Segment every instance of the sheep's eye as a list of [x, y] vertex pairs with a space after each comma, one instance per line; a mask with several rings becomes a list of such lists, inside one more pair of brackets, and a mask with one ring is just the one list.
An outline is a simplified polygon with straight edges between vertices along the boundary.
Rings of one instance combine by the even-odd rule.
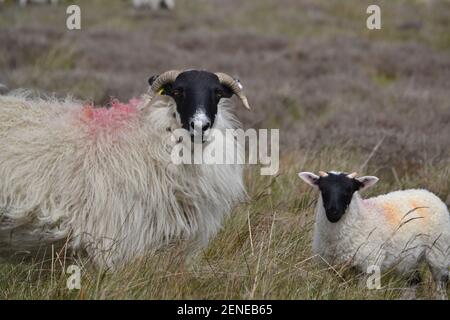
[[174, 97], [182, 97], [183, 93], [182, 89], [174, 89], [172, 93]]
[[215, 93], [217, 99], [221, 99], [223, 96], [223, 92], [219, 90], [218, 89]]

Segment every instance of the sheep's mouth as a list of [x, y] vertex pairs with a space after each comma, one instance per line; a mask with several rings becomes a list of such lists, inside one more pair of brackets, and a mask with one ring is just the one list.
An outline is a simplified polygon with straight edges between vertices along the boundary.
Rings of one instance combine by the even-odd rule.
[[214, 141], [214, 136], [210, 130], [207, 131], [202, 133], [198, 132], [189, 132], [192, 144], [202, 144], [204, 145]]
[[191, 134], [191, 142], [194, 144], [205, 144], [209, 142], [209, 141], [208, 137], [203, 136], [199, 137], [193, 134]]

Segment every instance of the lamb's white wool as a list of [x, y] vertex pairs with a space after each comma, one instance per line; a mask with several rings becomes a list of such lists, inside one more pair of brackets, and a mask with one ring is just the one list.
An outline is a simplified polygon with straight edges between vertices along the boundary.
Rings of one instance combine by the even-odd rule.
[[[133, 102], [116, 109], [94, 109], [69, 99], [65, 101], [26, 98], [24, 94], [14, 93], [0, 98], [0, 254], [25, 250], [34, 251], [40, 247], [69, 238], [69, 247], [86, 251], [98, 265], [118, 266], [138, 255], [153, 251], [172, 241], [186, 240], [193, 249], [203, 246], [220, 230], [223, 219], [245, 195], [241, 165], [172, 165], [170, 155], [173, 145], [170, 130], [179, 126], [173, 116], [175, 109], [173, 102], [159, 101], [147, 108], [140, 108], [141, 102]], [[239, 124], [229, 111], [228, 99], [220, 103], [215, 127], [219, 129], [234, 128]]]
[[316, 209], [316, 219], [314, 228], [313, 249], [314, 254], [318, 255], [330, 264], [343, 263], [359, 268], [362, 272], [367, 272], [369, 266], [378, 266], [382, 270], [393, 268], [401, 274], [409, 275], [417, 270], [421, 262], [426, 262], [431, 269], [440, 297], [446, 297], [446, 284], [448, 280], [450, 263], [450, 216], [446, 205], [434, 194], [426, 190], [414, 189], [394, 192], [367, 199], [362, 199], [358, 192], [354, 193], [349, 206], [345, 213], [339, 221], [334, 224], [327, 219], [322, 195], [320, 195]]

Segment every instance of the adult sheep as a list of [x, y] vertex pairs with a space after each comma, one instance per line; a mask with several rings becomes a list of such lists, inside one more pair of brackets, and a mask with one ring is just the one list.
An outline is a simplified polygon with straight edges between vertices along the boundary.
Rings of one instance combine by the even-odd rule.
[[431, 270], [439, 298], [446, 298], [450, 263], [450, 217], [447, 207], [437, 196], [426, 190], [409, 190], [397, 191], [367, 199], [362, 199], [358, 192], [368, 188], [377, 182], [378, 178], [372, 176], [356, 177], [356, 173], [350, 174], [335, 172], [319, 172], [318, 176], [309, 172], [300, 172], [299, 177], [321, 192], [317, 206], [313, 245], [313, 252], [330, 264], [343, 263], [358, 268], [363, 272], [367, 272], [371, 266], [378, 266], [382, 271], [391, 268], [410, 278], [413, 296], [420, 277], [418, 270], [421, 262], [426, 262]]
[[[35, 251], [44, 246], [66, 241], [70, 249], [85, 251], [98, 265], [117, 267], [133, 258], [155, 250], [174, 241], [185, 240], [193, 250], [204, 245], [220, 230], [223, 219], [245, 195], [242, 165], [174, 165], [171, 160], [171, 150], [176, 143], [188, 143], [172, 139], [172, 131], [182, 127], [193, 136], [198, 128], [191, 126], [192, 122], [201, 123], [201, 134], [206, 136], [211, 128], [222, 130], [234, 128], [239, 125], [230, 112], [230, 99], [235, 93], [248, 108], [248, 102], [239, 83], [226, 74], [191, 70], [185, 72], [169, 71], [150, 79], [151, 89], [139, 99], [124, 105], [114, 100], [110, 108], [95, 108], [68, 99], [64, 101], [27, 98], [24, 94], [15, 93], [0, 97], [0, 255], [20, 251]], [[166, 99], [154, 101], [157, 92], [164, 95]]]

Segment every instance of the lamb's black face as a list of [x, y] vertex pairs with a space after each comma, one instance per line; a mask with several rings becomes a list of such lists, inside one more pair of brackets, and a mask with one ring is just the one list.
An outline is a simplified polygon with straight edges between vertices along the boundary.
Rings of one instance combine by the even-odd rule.
[[347, 174], [341, 173], [330, 173], [326, 177], [322, 177], [316, 182], [319, 188], [322, 196], [324, 208], [326, 213], [327, 218], [330, 222], [335, 223], [339, 221], [345, 213], [350, 203], [355, 191], [359, 190], [362, 184], [358, 180], [348, 177]]
[[[210, 128], [212, 128], [215, 122], [218, 109], [218, 104], [221, 98], [230, 98], [233, 93], [229, 88], [221, 84], [218, 78], [215, 74], [205, 71], [190, 70], [180, 73], [173, 83], [164, 85], [162, 94], [170, 96], [175, 100], [177, 112], [183, 128], [189, 131], [192, 137], [201, 135], [202, 141]], [[157, 77], [156, 75], [149, 80], [150, 86]]]

